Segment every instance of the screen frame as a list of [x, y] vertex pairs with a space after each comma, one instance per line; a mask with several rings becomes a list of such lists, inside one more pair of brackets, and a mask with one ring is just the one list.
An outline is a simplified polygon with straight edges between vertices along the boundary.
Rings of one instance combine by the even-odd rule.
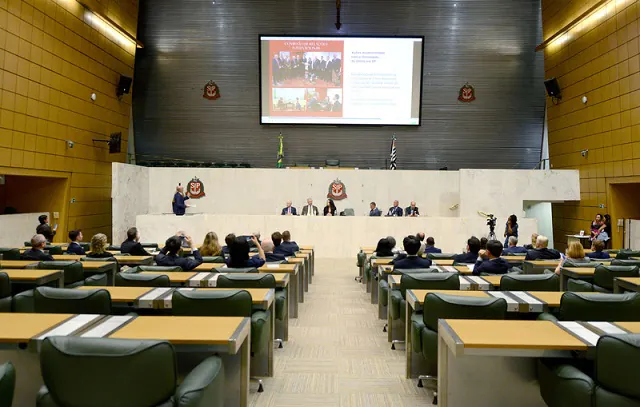
[[[301, 34], [292, 35], [284, 34], [258, 34], [258, 77], [259, 99], [259, 114], [258, 121], [261, 126], [285, 126], [289, 127], [294, 126], [330, 126], [334, 127], [343, 126], [388, 127], [406, 127], [413, 128], [422, 126], [423, 89], [425, 54], [425, 35], [343, 35], [331, 34], [327, 35], [309, 34], [305, 35]], [[263, 112], [262, 105], [262, 47], [261, 45], [262, 37], [283, 37], [298, 38], [305, 37], [328, 38], [343, 38], [347, 39], [352, 38], [411, 39], [421, 39], [421, 49], [420, 88], [418, 124], [369, 124], [347, 123], [262, 123]]]

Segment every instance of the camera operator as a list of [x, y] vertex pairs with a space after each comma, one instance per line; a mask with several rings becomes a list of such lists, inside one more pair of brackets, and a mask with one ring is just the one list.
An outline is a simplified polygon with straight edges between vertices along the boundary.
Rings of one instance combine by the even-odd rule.
[[509, 216], [509, 217], [506, 224], [505, 229], [504, 235], [505, 239], [504, 243], [504, 247], [508, 247], [508, 241], [510, 236], [515, 236], [517, 239], [518, 235], [518, 231], [517, 216], [513, 214]]

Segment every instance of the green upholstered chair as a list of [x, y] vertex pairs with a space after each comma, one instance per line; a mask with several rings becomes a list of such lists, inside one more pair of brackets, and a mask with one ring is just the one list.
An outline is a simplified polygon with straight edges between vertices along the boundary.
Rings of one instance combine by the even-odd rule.
[[214, 268], [213, 270], [214, 272], [223, 273], [258, 273], [258, 272], [257, 268], [253, 267], [235, 268], [229, 267], [225, 267], [227, 268]]
[[440, 270], [433, 268], [421, 268], [419, 269], [396, 269], [391, 273], [386, 273], [378, 282], [378, 289], [379, 291], [378, 300], [383, 307], [387, 307], [388, 305], [389, 290], [388, 277], [389, 274], [395, 275], [414, 274], [436, 273]]
[[[366, 280], [369, 281], [375, 281], [375, 274], [378, 270], [372, 270], [371, 263], [372, 260], [377, 259], [393, 259], [393, 257], [379, 257], [374, 254], [369, 258], [369, 261], [365, 262], [365, 269], [364, 271], [366, 276]], [[375, 287], [372, 283], [372, 289], [375, 289]]]
[[595, 368], [593, 372], [585, 372], [565, 359], [541, 358], [538, 362], [538, 379], [540, 386], [540, 394], [548, 407], [577, 407], [581, 406], [600, 407], [640, 407], [640, 388], [637, 384], [637, 367], [640, 363], [640, 334], [620, 334], [618, 335], [603, 335], [598, 341], [595, 353]]
[[640, 251], [628, 250], [620, 250], [617, 254], [615, 259], [618, 260], [625, 260], [630, 259], [633, 257], [640, 257]]
[[141, 265], [130, 268], [126, 271], [127, 273], [150, 272], [179, 272], [184, 270], [179, 266], [161, 266]]
[[62, 270], [64, 274], [64, 281], [65, 287], [71, 288], [83, 285], [85, 277], [83, 270], [82, 262], [77, 261], [45, 261], [38, 264], [38, 269]]
[[[524, 261], [522, 265], [522, 274], [528, 275], [533, 274], [546, 274], [546, 273], [549, 268], [549, 266], [543, 266], [533, 263], [530, 261]], [[594, 267], [593, 265], [589, 267]]]
[[640, 266], [640, 260], [626, 259], [619, 259], [617, 258], [612, 260], [610, 264], [613, 266], [613, 265], [620, 266]]
[[0, 312], [11, 312], [12, 306], [12, 300], [11, 281], [9, 278], [7, 273], [0, 272]]
[[50, 245], [48, 245], [43, 249], [51, 255], [61, 255], [64, 253], [62, 247], [60, 246]]
[[[400, 289], [395, 289], [391, 291], [390, 306], [389, 310], [392, 320], [406, 320], [406, 291], [410, 289], [459, 290], [460, 286], [459, 274], [455, 273], [438, 273], [429, 272], [425, 273], [409, 273], [401, 275], [400, 285]], [[421, 332], [424, 327], [422, 311], [417, 311], [412, 314], [411, 329], [413, 351], [417, 353], [422, 352], [421, 339]], [[395, 343], [400, 343], [403, 341], [392, 340], [392, 349], [395, 349]]]
[[523, 274], [505, 274], [500, 280], [500, 290], [505, 291], [560, 291], [560, 281], [559, 276], [554, 273], [548, 273], [546, 274], [533, 274], [529, 275]]
[[20, 250], [16, 248], [0, 248], [0, 257], [1, 255], [3, 260], [20, 260]]
[[85, 277], [84, 284], [86, 286], [107, 286], [108, 284], [108, 279], [106, 274], [104, 273], [98, 273], [93, 275], [86, 278]]
[[11, 407], [13, 399], [14, 391], [15, 387], [16, 375], [15, 369], [11, 362], [6, 362], [0, 366], [0, 407]]
[[418, 386], [422, 387], [422, 379], [437, 379], [438, 333], [438, 319], [505, 319], [507, 312], [507, 304], [505, 300], [500, 298], [487, 298], [458, 296], [432, 293], [428, 293], [424, 299], [423, 310], [423, 319], [424, 327], [421, 333], [422, 353], [427, 365], [427, 375], [419, 375]]
[[[113, 262], [117, 264], [117, 260], [112, 256], [113, 257], [100, 258], [84, 257], [79, 260], [82, 262], [93, 262]], [[125, 255], [127, 254], [123, 254], [123, 256]]]
[[33, 295], [34, 311], [38, 313], [57, 313], [80, 314], [94, 314], [111, 315], [111, 299], [109, 291], [102, 289], [83, 290], [63, 289], [47, 287], [37, 287], [34, 291]]
[[217, 355], [205, 359], [190, 372], [178, 387], [177, 357], [173, 346], [166, 341], [92, 338], [68, 337], [48, 337], [43, 341], [40, 353], [40, 364], [44, 384], [37, 396], [37, 407], [63, 407], [82, 406], [105, 407], [115, 406], [124, 407], [156, 406], [160, 407], [222, 407], [224, 403], [224, 370], [222, 361]]
[[115, 286], [145, 287], [170, 287], [170, 280], [168, 276], [163, 274], [156, 274], [158, 275], [150, 274], [126, 273], [117, 273], [115, 277]]
[[121, 250], [121, 246], [119, 245], [110, 245], [105, 249], [108, 251], [119, 251]]
[[564, 263], [564, 267], [581, 268], [581, 267], [588, 268], [596, 267], [598, 265], [603, 263], [601, 262], [588, 260], [590, 261], [579, 261], [567, 258]]
[[13, 296], [11, 304], [12, 312], [21, 313], [31, 313], [35, 312], [34, 307], [34, 289], [23, 291]]
[[569, 279], [567, 283], [568, 291], [581, 292], [598, 292], [609, 293], [613, 292], [613, 282], [616, 277], [638, 277], [639, 267], [637, 266], [630, 266], [602, 265], [603, 264], [596, 266], [592, 282], [574, 279]]
[[453, 260], [456, 255], [457, 254], [447, 253], [427, 253], [427, 258], [433, 260]]
[[608, 294], [567, 292], [562, 295], [559, 308], [555, 313], [543, 313], [538, 316], [538, 319], [556, 321], [606, 321], [610, 322], [617, 321], [640, 321], [640, 293]]
[[[357, 255], [357, 266], [359, 270], [359, 274], [360, 274], [360, 270], [364, 271], [364, 267], [367, 255], [362, 251], [360, 251]], [[359, 275], [355, 277], [355, 281], [362, 282], [362, 277], [363, 276]]]
[[158, 243], [144, 243], [140, 242], [141, 246], [146, 249], [158, 249], [159, 247]]
[[202, 256], [203, 262], [204, 263], [224, 263], [224, 257], [222, 256]]

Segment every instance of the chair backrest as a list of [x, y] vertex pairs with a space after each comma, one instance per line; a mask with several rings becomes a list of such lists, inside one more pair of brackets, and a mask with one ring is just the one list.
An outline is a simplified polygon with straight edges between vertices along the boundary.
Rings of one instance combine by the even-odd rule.
[[140, 243], [143, 248], [153, 248], [157, 249], [159, 247], [158, 243], [142, 243], [142, 242]]
[[560, 281], [559, 276], [554, 273], [550, 274], [511, 274], [503, 275], [500, 280], [500, 290], [505, 291], [560, 291]]
[[117, 262], [115, 258], [116, 257], [111, 256], [111, 257], [100, 258], [86, 257], [82, 257], [80, 260], [84, 262], [84, 261], [91, 262], [91, 261], [98, 262]]
[[505, 300], [501, 298], [494, 298], [472, 297], [449, 295], [432, 293], [428, 293], [425, 298], [423, 308], [430, 311], [423, 313], [423, 321], [428, 328], [437, 332], [438, 319], [504, 319], [507, 312], [507, 304]]
[[13, 296], [12, 301], [12, 312], [21, 313], [30, 313], [35, 312], [34, 307], [34, 289], [23, 291]]
[[44, 269], [63, 270], [64, 274], [64, 281], [65, 285], [67, 285], [80, 281], [84, 280], [85, 276], [84, 275], [82, 263], [78, 261], [45, 261], [39, 263], [38, 266], [39, 269]]
[[603, 263], [600, 262], [590, 261], [578, 261], [570, 259], [567, 259], [564, 264], [563, 267], [581, 268], [590, 268], [595, 267]]
[[444, 260], [449, 259], [447, 260], [452, 260], [455, 258], [456, 254], [448, 253], [427, 253], [427, 257], [430, 259], [435, 260], [439, 259]]
[[276, 282], [275, 277], [271, 274], [239, 274], [231, 274], [219, 275], [216, 284], [217, 287], [222, 288], [276, 288]]
[[63, 253], [62, 247], [60, 246], [47, 245], [44, 249], [46, 251], [51, 255], [62, 255]]
[[[615, 335], [604, 335], [599, 338], [596, 348], [595, 365], [595, 374], [598, 384], [607, 390], [631, 398], [636, 399], [634, 405], [639, 404], [637, 400], [640, 399], [640, 388], [637, 383], [637, 377], [634, 373], [640, 363], [640, 334], [619, 334]], [[598, 396], [599, 387], [596, 387], [596, 400]]]
[[222, 256], [202, 256], [203, 262], [204, 263], [224, 263], [224, 257]]
[[179, 290], [173, 291], [172, 302], [173, 315], [180, 316], [235, 316], [250, 317], [252, 313], [252, 299], [251, 295], [248, 291], [244, 290]]
[[14, 367], [10, 361], [0, 365], [0, 406], [5, 407], [10, 407], [12, 404], [15, 386], [16, 376]]
[[214, 272], [223, 273], [258, 273], [258, 272], [257, 268], [253, 267], [237, 268], [229, 267], [225, 267], [227, 268], [214, 268], [213, 270]]
[[439, 273], [427, 272], [425, 273], [411, 273], [402, 275], [400, 283], [400, 290], [402, 294], [402, 298], [406, 298], [406, 290], [411, 289], [426, 289], [449, 290], [460, 290], [460, 284], [459, 275], [456, 273]]
[[340, 160], [338, 159], [326, 159], [325, 162], [326, 166], [331, 167], [335, 167], [340, 165]]
[[613, 291], [613, 286], [614, 278], [619, 277], [638, 277], [639, 267], [632, 265], [628, 266], [604, 265], [599, 265], [595, 268], [593, 283], [610, 291]]
[[106, 407], [110, 406], [129, 407], [168, 405], [168, 402], [175, 393], [177, 378], [177, 362], [174, 350], [171, 344], [165, 341], [100, 338], [67, 337], [49, 337], [44, 340], [40, 352], [40, 365], [44, 384], [56, 405], [65, 406], [83, 406]]
[[624, 259], [619, 259], [617, 258], [612, 260], [610, 264], [613, 266], [640, 266], [640, 260]]
[[121, 246], [119, 245], [109, 245], [106, 250], [109, 251], [119, 251], [121, 250]]
[[20, 260], [20, 250], [16, 248], [0, 248], [0, 255], [2, 255], [2, 259], [5, 260]]
[[362, 267], [363, 266], [366, 259], [366, 253], [362, 252], [359, 252], [357, 255], [357, 265], [358, 267]]
[[115, 277], [115, 286], [149, 287], [170, 287], [170, 280], [168, 276], [163, 274], [159, 274], [155, 275], [151, 274], [123, 273], [117, 273]]
[[557, 315], [559, 320], [572, 321], [640, 321], [640, 294], [636, 293], [611, 294], [591, 293], [565, 292], [562, 296]]
[[86, 278], [85, 277], [84, 284], [86, 286], [104, 286], [108, 285], [108, 278], [106, 273], [97, 273], [93, 275]]
[[617, 253], [616, 259], [619, 260], [625, 260], [630, 259], [633, 257], [640, 257], [640, 251], [628, 250], [622, 250]]
[[344, 216], [355, 216], [355, 212], [353, 208], [345, 208], [343, 212], [344, 212]]
[[58, 313], [81, 314], [94, 314], [111, 315], [111, 299], [109, 291], [102, 289], [83, 290], [71, 289], [65, 289], [46, 287], [37, 287], [34, 292], [34, 311], [40, 313]]
[[11, 296], [11, 281], [7, 273], [3, 272], [0, 272], [0, 299], [5, 298]]
[[181, 267], [179, 266], [158, 266], [140, 265], [142, 266], [137, 266], [132, 269], [131, 272], [141, 272], [145, 271], [146, 272], [178, 272], [183, 271]]

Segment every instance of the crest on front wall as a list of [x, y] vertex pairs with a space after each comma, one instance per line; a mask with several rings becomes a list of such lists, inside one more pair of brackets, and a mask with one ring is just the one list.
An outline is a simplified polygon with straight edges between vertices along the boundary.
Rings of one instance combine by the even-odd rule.
[[329, 186], [327, 197], [335, 200], [341, 200], [347, 198], [346, 187], [343, 182], [336, 178]]
[[214, 82], [210, 81], [205, 85], [204, 90], [203, 97], [210, 100], [215, 100], [221, 97], [220, 92], [218, 85]]
[[204, 197], [205, 195], [204, 185], [203, 182], [196, 177], [195, 177], [188, 183], [187, 187], [187, 191], [188, 191], [190, 195], [190, 198], [194, 199], [198, 199]]
[[473, 101], [476, 99], [475, 95], [475, 91], [473, 87], [467, 83], [460, 88], [458, 100], [462, 102], [468, 103]]

